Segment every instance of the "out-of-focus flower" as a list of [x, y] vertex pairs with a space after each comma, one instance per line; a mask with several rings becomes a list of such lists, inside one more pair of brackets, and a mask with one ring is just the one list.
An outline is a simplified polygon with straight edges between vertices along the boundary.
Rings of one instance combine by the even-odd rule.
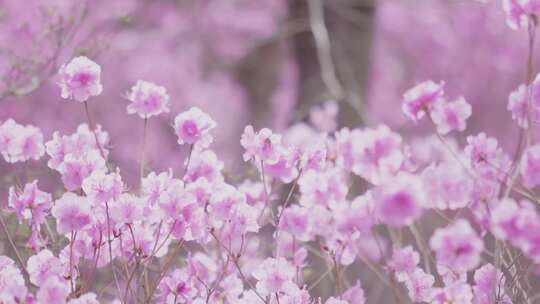
[[32, 159], [37, 160], [44, 154], [45, 148], [43, 144], [43, 135], [40, 129], [30, 125], [24, 126], [17, 123], [12, 119], [8, 119], [0, 125], [0, 152], [6, 162], [12, 163], [26, 161]]
[[90, 292], [82, 295], [77, 298], [70, 299], [68, 302], [68, 304], [99, 304], [99, 302], [97, 299], [97, 295], [94, 293]]
[[59, 71], [60, 79], [59, 83], [61, 90], [61, 96], [65, 99], [72, 99], [81, 102], [87, 101], [92, 96], [98, 96], [103, 90], [100, 80], [101, 67], [95, 62], [84, 56], [80, 56], [72, 59], [68, 64], [61, 67]]
[[434, 286], [435, 278], [431, 275], [426, 273], [420, 268], [415, 268], [413, 272], [404, 279], [404, 283], [408, 291], [409, 297], [415, 302], [429, 302], [433, 299], [434, 293], [433, 284]]
[[20, 300], [25, 298], [27, 294], [27, 289], [25, 285], [25, 280], [20, 271], [15, 265], [14, 261], [8, 257], [0, 254], [0, 302], [5, 303], [16, 303]]
[[295, 285], [292, 281], [295, 275], [295, 269], [288, 261], [283, 258], [274, 259], [272, 258], [265, 259], [251, 274], [257, 279], [256, 290], [263, 295], [269, 295], [280, 292], [286, 289], [291, 285]]
[[524, 186], [528, 188], [532, 188], [540, 184], [540, 143], [530, 147], [525, 150], [524, 155], [521, 162], [520, 171], [522, 179]]
[[346, 170], [350, 171], [364, 178], [371, 183], [376, 185], [395, 175], [401, 167], [404, 159], [402, 148], [402, 139], [400, 135], [394, 132], [384, 125], [381, 125], [376, 128], [360, 129], [342, 129], [336, 134], [337, 150], [337, 161], [340, 166]]
[[461, 272], [473, 269], [477, 266], [481, 258], [481, 253], [484, 249], [482, 240], [466, 220], [461, 219], [446, 227], [435, 231], [430, 240], [430, 246], [436, 253], [437, 263], [446, 267], [456, 272]]
[[540, 14], [540, 0], [503, 0], [503, 8], [506, 13], [508, 26], [513, 29], [525, 28], [532, 22], [538, 22], [533, 19], [538, 17]]
[[56, 277], [61, 278], [63, 269], [64, 269], [60, 260], [56, 257], [53, 254], [50, 250], [44, 249], [37, 254], [30, 257], [27, 262], [27, 269], [30, 277], [30, 281], [35, 285], [40, 286], [44, 284], [48, 279], [52, 277]]
[[336, 130], [338, 126], [337, 118], [339, 110], [339, 107], [336, 101], [331, 100], [325, 102], [321, 105], [317, 107], [314, 107], [310, 110], [309, 117], [311, 124], [318, 130], [322, 132], [332, 132]]
[[402, 281], [410, 274], [414, 272], [420, 260], [420, 255], [414, 250], [412, 246], [406, 246], [406, 247], [399, 249], [394, 252], [390, 261], [388, 265], [391, 270], [395, 272], [398, 279]]
[[91, 222], [90, 212], [91, 212], [90, 204], [87, 199], [70, 192], [65, 192], [62, 197], [55, 202], [51, 212], [56, 219], [58, 232], [63, 234], [80, 230], [86, 226]]
[[436, 83], [430, 80], [419, 84], [404, 93], [402, 109], [407, 117], [416, 122], [423, 118], [428, 113], [429, 113], [436, 102], [440, 102], [444, 94], [444, 82]]
[[136, 84], [131, 89], [127, 97], [131, 102], [127, 107], [127, 114], [138, 114], [140, 117], [145, 119], [162, 113], [166, 113], [170, 111], [169, 106], [169, 100], [170, 98], [165, 88], [157, 85], [153, 83], [141, 80], [138, 80]]
[[373, 196], [375, 201], [376, 215], [382, 222], [397, 227], [411, 224], [422, 215], [425, 204], [425, 193], [420, 180], [417, 176], [405, 173], [399, 175], [373, 190]]
[[30, 183], [26, 184], [22, 192], [18, 194], [16, 188], [10, 186], [8, 203], [9, 207], [15, 210], [20, 223], [24, 220], [28, 220], [31, 225], [39, 225], [45, 221], [45, 218], [51, 206], [52, 199], [50, 194], [40, 190], [37, 186], [37, 180]]
[[243, 155], [244, 161], [252, 160], [261, 161], [270, 164], [276, 163], [279, 159], [279, 150], [281, 146], [281, 136], [273, 133], [271, 129], [264, 128], [257, 132], [255, 132], [252, 126], [248, 124], [245, 128], [241, 138], [240, 142], [245, 151]]
[[52, 303], [63, 304], [67, 302], [67, 298], [70, 293], [69, 282], [64, 280], [56, 277], [51, 277], [45, 281], [45, 283], [41, 285], [36, 295], [37, 303]]
[[216, 124], [209, 115], [205, 113], [197, 107], [194, 107], [177, 115], [174, 121], [174, 128], [175, 132], [178, 137], [178, 144], [183, 145], [183, 144], [196, 145], [201, 148], [206, 148], [213, 142], [213, 138], [209, 131], [215, 128]]
[[474, 304], [488, 304], [492, 303], [494, 285], [499, 291], [497, 292], [498, 302], [502, 304], [511, 304], [512, 302], [504, 289], [506, 281], [502, 272], [496, 269], [493, 265], [488, 263], [477, 269], [474, 273], [474, 281], [475, 285], [473, 286]]
[[440, 102], [435, 105], [430, 113], [432, 119], [437, 127], [437, 131], [441, 134], [446, 134], [453, 130], [462, 131], [466, 129], [466, 120], [472, 115], [472, 109], [470, 104], [463, 97], [459, 97], [457, 100]]

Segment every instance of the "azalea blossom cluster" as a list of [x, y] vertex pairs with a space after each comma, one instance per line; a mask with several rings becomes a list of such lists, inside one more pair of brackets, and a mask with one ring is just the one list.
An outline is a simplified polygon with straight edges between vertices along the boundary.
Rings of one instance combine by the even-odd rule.
[[[14, 170], [6, 207], [0, 215], [0, 222], [8, 253], [0, 256], [0, 303], [59, 303], [80, 304], [113, 303], [365, 304], [375, 296], [366, 281], [362, 282], [362, 272], [371, 272], [378, 285], [388, 289], [397, 303], [534, 303], [538, 298], [529, 282], [540, 274], [540, 217], [535, 189], [540, 183], [540, 146], [530, 134], [540, 96], [538, 80], [528, 82], [510, 94], [507, 108], [524, 135], [514, 156], [501, 149], [498, 140], [483, 133], [469, 134], [463, 144], [451, 139], [454, 133], [465, 132], [473, 109], [464, 97], [448, 98], [443, 90], [446, 83], [429, 80], [418, 84], [403, 93], [402, 112], [414, 124], [424, 120], [431, 123], [432, 136], [413, 143], [384, 124], [341, 129], [337, 121], [339, 106], [333, 100], [312, 108], [308, 120], [296, 123], [280, 134], [270, 129], [246, 126], [238, 141], [249, 170], [241, 177], [230, 176], [212, 145], [217, 124], [204, 110], [192, 106], [171, 119], [170, 132], [176, 134], [178, 147], [189, 150], [187, 157], [179, 160], [180, 175], [172, 169], [158, 173], [147, 167], [144, 153], [147, 128], [152, 127], [152, 117], [169, 114], [171, 101], [165, 87], [141, 79], [126, 94], [126, 114], [137, 114], [141, 119], [140, 182], [127, 185], [120, 169], [110, 157], [115, 141], [102, 126], [94, 123], [91, 113], [92, 98], [103, 93], [100, 64], [82, 55], [59, 68], [60, 96], [83, 106], [87, 119], [71, 133], [61, 129], [46, 139], [38, 127], [8, 119], [0, 124], [0, 152], [7, 163], [24, 166], [33, 161], [57, 173], [58, 186], [46, 192], [41, 180]], [[505, 1], [511, 26], [537, 20], [535, 1]], [[331, 291], [323, 297], [313, 292], [321, 284], [327, 284]], [[6, 223], [11, 215], [19, 222], [16, 231]], [[317, 274], [320, 263], [328, 270]], [[436, 225], [428, 221], [437, 217]]]

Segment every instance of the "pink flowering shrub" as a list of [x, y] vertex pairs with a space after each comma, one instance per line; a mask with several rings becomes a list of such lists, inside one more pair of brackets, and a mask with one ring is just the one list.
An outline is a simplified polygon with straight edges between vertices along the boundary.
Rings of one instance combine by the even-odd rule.
[[[139, 150], [132, 150], [140, 175], [131, 183], [116, 156], [116, 140], [91, 111], [107, 88], [99, 61], [79, 55], [58, 68], [57, 94], [85, 114], [75, 129], [59, 129], [47, 137], [38, 126], [21, 124], [11, 117], [0, 122], [0, 152], [11, 177], [4, 182], [9, 189], [0, 213], [0, 227], [3, 237], [0, 249], [0, 303], [75, 304], [115, 303], [346, 304], [383, 303], [433, 303], [442, 304], [535, 303], [539, 301], [540, 251], [540, 222], [538, 188], [540, 184], [540, 146], [533, 130], [540, 102], [540, 74], [535, 78], [531, 46], [527, 79], [508, 95], [507, 114], [520, 130], [515, 150], [506, 151], [495, 137], [468, 129], [473, 111], [485, 111], [468, 103], [465, 97], [448, 96], [444, 89], [452, 82], [427, 80], [414, 85], [403, 93], [401, 114], [413, 128], [424, 121], [430, 134], [415, 140], [386, 124], [377, 122], [345, 127], [339, 122], [340, 101], [327, 101], [311, 108], [305, 118], [281, 130], [247, 124], [237, 138], [226, 144], [238, 147], [243, 171], [232, 175], [225, 166], [235, 158], [224, 158], [215, 145], [221, 126], [210, 114], [195, 105], [176, 112], [166, 87], [138, 79], [128, 92], [116, 92], [126, 111], [114, 118], [123, 124], [128, 115], [137, 115], [128, 138], [139, 143]], [[158, 171], [146, 152], [152, 120], [168, 119], [159, 136], [173, 135], [176, 150], [187, 149], [187, 155], [174, 154], [175, 167]], [[533, 42], [540, 12], [540, 0], [504, 0], [501, 12], [506, 14], [508, 26], [517, 30], [528, 28], [529, 41]], [[243, 52], [239, 45], [219, 45], [231, 59]], [[252, 25], [235, 24], [243, 29], [265, 21], [253, 11]], [[233, 9], [223, 3], [220, 12]], [[216, 13], [216, 21], [227, 18]], [[459, 133], [464, 140], [453, 138]]]

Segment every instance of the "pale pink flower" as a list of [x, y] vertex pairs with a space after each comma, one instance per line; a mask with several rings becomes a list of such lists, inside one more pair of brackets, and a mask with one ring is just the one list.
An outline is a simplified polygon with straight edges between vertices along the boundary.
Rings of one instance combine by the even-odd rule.
[[373, 196], [376, 203], [376, 216], [384, 223], [398, 227], [411, 224], [422, 215], [425, 204], [425, 192], [422, 186], [420, 179], [416, 176], [405, 173], [401, 173], [385, 184], [378, 187], [373, 191]]
[[515, 29], [526, 28], [530, 22], [534, 22], [531, 17], [540, 15], [540, 0], [503, 0], [503, 8], [506, 14], [506, 20], [507, 24], [510, 28]]
[[70, 299], [68, 302], [68, 304], [100, 304], [98, 300], [97, 301], [97, 296], [95, 293], [89, 292], [91, 293], [86, 293], [82, 295], [77, 298]]
[[263, 295], [270, 295], [287, 289], [290, 285], [294, 285], [293, 280], [295, 276], [295, 268], [288, 261], [283, 258], [274, 259], [272, 258], [267, 258], [253, 271], [252, 275], [258, 281], [256, 285], [257, 291]]
[[173, 303], [175, 298], [182, 303], [191, 303], [190, 299], [192, 299], [197, 295], [197, 291], [194, 285], [195, 278], [190, 276], [190, 275], [186, 270], [180, 269], [175, 269], [171, 274], [164, 277], [159, 283], [158, 287], [158, 292], [159, 296], [162, 300], [162, 303]]
[[99, 203], [106, 203], [117, 200], [124, 188], [121, 176], [119, 172], [107, 173], [101, 170], [94, 172], [83, 181], [82, 188], [87, 196], [91, 199]]
[[364, 304], [366, 301], [364, 290], [362, 288], [361, 283], [362, 282], [358, 281], [357, 282], [343, 293], [342, 298], [344, 300], [348, 301], [348, 303], [353, 304]]
[[215, 152], [211, 150], [205, 150], [203, 151], [199, 151], [192, 153], [188, 168], [183, 180], [187, 182], [194, 182], [201, 178], [205, 178], [209, 182], [213, 183], [222, 181], [223, 179], [222, 171], [224, 167], [224, 163], [220, 160]]
[[124, 193], [119, 196], [117, 201], [111, 206], [110, 212], [110, 216], [113, 221], [118, 225], [129, 224], [137, 222], [143, 220], [143, 209], [144, 205], [142, 199], [132, 194], [128, 193]]
[[298, 175], [297, 165], [299, 158], [299, 156], [296, 149], [290, 148], [281, 147], [276, 150], [278, 156], [277, 161], [272, 163], [267, 162], [263, 163], [264, 169], [264, 174], [273, 178], [281, 180], [284, 183], [289, 183], [293, 181]]
[[17, 123], [12, 119], [8, 119], [0, 125], [0, 151], [5, 161], [10, 163], [23, 162], [32, 159], [37, 160], [43, 156], [45, 152], [45, 147], [43, 143], [43, 135], [40, 129], [31, 125], [24, 126]]
[[473, 295], [471, 286], [464, 281], [455, 281], [445, 285], [444, 288], [438, 288], [435, 293], [433, 301], [430, 303], [437, 304], [457, 303], [462, 304], [468, 304], [472, 303]]
[[396, 273], [397, 280], [403, 281], [408, 275], [413, 273], [417, 266], [420, 261], [420, 255], [416, 252], [412, 246], [407, 246], [402, 248], [395, 251], [394, 252], [391, 259], [388, 264], [389, 268]]
[[138, 80], [136, 84], [131, 89], [127, 96], [127, 97], [131, 102], [127, 107], [127, 114], [138, 114], [140, 117], [145, 119], [162, 113], [166, 113], [170, 111], [169, 106], [169, 100], [170, 98], [165, 88], [157, 85], [153, 83], [141, 80]]
[[97, 171], [106, 171], [106, 161], [101, 156], [99, 151], [95, 150], [91, 150], [86, 153], [78, 157], [73, 154], [68, 154], [64, 157], [63, 162], [59, 165], [57, 169], [61, 176], [65, 188], [69, 191], [74, 191], [79, 189], [82, 187], [83, 181], [93, 173]]
[[193, 107], [188, 110], [177, 115], [174, 121], [174, 128], [175, 132], [178, 137], [178, 144], [183, 145], [183, 144], [196, 145], [200, 148], [206, 148], [213, 142], [213, 138], [210, 132], [216, 125], [216, 124], [209, 115], [205, 113], [197, 107]]
[[391, 177], [397, 173], [401, 167], [404, 160], [404, 156], [402, 150], [402, 140], [401, 136], [393, 132], [386, 125], [381, 125], [376, 128], [360, 129], [349, 130], [344, 128], [336, 135], [337, 147], [337, 161], [340, 166], [364, 178], [372, 184], [378, 184]]
[[103, 130], [100, 125], [97, 125], [93, 132], [90, 130], [87, 124], [81, 124], [78, 127], [76, 132], [70, 135], [60, 135], [58, 131], [53, 133], [53, 138], [45, 144], [47, 153], [51, 158], [48, 162], [48, 166], [57, 171], [68, 155], [71, 155], [72, 159], [78, 159], [82, 158], [87, 154], [94, 152], [100, 153], [99, 147], [96, 143], [95, 137], [98, 138], [99, 145], [102, 149], [106, 157], [109, 152], [105, 148], [109, 141], [109, 136], [107, 132]]
[[301, 195], [299, 202], [302, 206], [310, 207], [314, 205], [319, 205], [332, 208], [337, 204], [345, 200], [348, 189], [346, 176], [343, 171], [336, 168], [330, 168], [322, 172], [310, 170], [302, 174], [298, 180], [298, 183]]
[[404, 283], [408, 291], [408, 295], [413, 302], [426, 302], [431, 303], [434, 295], [434, 290], [433, 286], [436, 279], [431, 275], [426, 273], [420, 268], [415, 268], [410, 274], [406, 276]]
[[44, 249], [37, 254], [30, 257], [27, 261], [27, 268], [31, 282], [38, 286], [43, 285], [48, 279], [52, 277], [62, 278], [64, 268], [60, 260], [48, 249]]
[[14, 187], [10, 187], [9, 191], [8, 206], [13, 209], [14, 209], [20, 224], [23, 220], [27, 220], [32, 225], [36, 225], [38, 226], [44, 222], [52, 203], [52, 198], [50, 194], [40, 190], [37, 186], [37, 180], [25, 185], [23, 191], [18, 194]]
[[419, 84], [404, 93], [402, 109], [407, 117], [416, 122], [423, 118], [426, 114], [430, 112], [435, 103], [442, 101], [444, 93], [444, 82], [436, 83], [430, 80]]
[[499, 298], [497, 303], [506, 304], [511, 304], [512, 302], [507, 294], [505, 290], [505, 285], [506, 281], [502, 272], [496, 269], [493, 265], [488, 263], [476, 270], [474, 274], [474, 281], [475, 283], [473, 287], [474, 299], [473, 304], [491, 304], [492, 302], [494, 286], [497, 290], [496, 294]]
[[528, 188], [532, 188], [540, 184], [540, 144], [536, 144], [536, 145], [529, 147], [525, 150], [524, 155], [521, 162], [520, 171], [522, 179], [524, 186]]
[[321, 106], [312, 107], [309, 114], [309, 118], [312, 125], [317, 129], [322, 132], [332, 132], [336, 130], [338, 126], [337, 119], [339, 109], [338, 102], [331, 100], [329, 100], [320, 105]]
[[59, 71], [60, 78], [59, 85], [61, 89], [61, 96], [65, 99], [73, 99], [80, 102], [86, 101], [89, 97], [101, 94], [103, 88], [100, 82], [101, 67], [95, 62], [84, 56], [80, 56], [72, 59], [68, 64], [61, 67]]
[[55, 202], [51, 212], [56, 219], [58, 232], [63, 234], [75, 231], [79, 231], [91, 223], [90, 211], [91, 212], [90, 204], [86, 198], [87, 197], [82, 197], [70, 192], [65, 192], [62, 197]]
[[473, 188], [473, 180], [462, 167], [450, 161], [446, 161], [437, 165], [433, 165], [426, 168], [421, 175], [426, 193], [428, 198], [427, 201], [430, 207], [441, 209], [449, 209], [453, 210], [465, 207], [468, 205]]
[[16, 267], [15, 262], [8, 257], [0, 254], [0, 303], [17, 303], [24, 299], [27, 295], [27, 289], [25, 285], [25, 280], [20, 270]]
[[245, 203], [245, 195], [232, 186], [227, 184], [223, 184], [212, 192], [209, 202], [209, 212], [213, 215], [218, 219], [223, 220], [231, 219], [235, 211], [240, 205]]
[[453, 130], [464, 131], [466, 127], [466, 120], [472, 115], [472, 106], [462, 97], [452, 101], [446, 101], [440, 102], [435, 105], [430, 113], [433, 121], [437, 127], [438, 134], [446, 134]]
[[48, 303], [63, 304], [67, 303], [67, 297], [69, 296], [70, 292], [69, 282], [65, 280], [53, 276], [46, 280], [44, 284], [40, 285], [39, 291], [37, 292], [36, 297], [38, 303]]
[[430, 240], [430, 247], [436, 252], [437, 263], [450, 269], [457, 272], [467, 271], [475, 268], [480, 261], [482, 252], [484, 247], [482, 240], [471, 226], [466, 220], [461, 219], [444, 228], [437, 229], [433, 234]]
[[264, 128], [257, 132], [255, 132], [252, 126], [248, 124], [245, 128], [241, 138], [240, 142], [245, 151], [243, 155], [244, 161], [253, 160], [257, 162], [261, 161], [268, 164], [275, 164], [279, 159], [279, 150], [281, 146], [281, 135], [273, 133], [271, 129]]
[[[512, 119], [516, 121], [519, 126], [523, 128], [528, 128], [528, 120], [529, 110], [527, 89], [527, 85], [521, 85], [509, 95], [507, 108], [512, 114]], [[531, 113], [531, 118], [539, 116], [536, 110], [535, 113]]]
[[310, 237], [309, 230], [310, 222], [307, 209], [301, 206], [297, 205], [293, 205], [283, 210], [279, 224], [280, 231], [284, 231], [290, 233], [300, 241], [309, 241], [311, 236]]

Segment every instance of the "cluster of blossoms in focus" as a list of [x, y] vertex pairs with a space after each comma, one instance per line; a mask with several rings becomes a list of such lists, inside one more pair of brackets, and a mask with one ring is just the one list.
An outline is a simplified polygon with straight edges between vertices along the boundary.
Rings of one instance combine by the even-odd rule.
[[[243, 148], [243, 159], [250, 169], [241, 178], [229, 176], [212, 145], [217, 124], [208, 114], [195, 106], [175, 115], [169, 131], [177, 136], [178, 148], [188, 149], [187, 158], [177, 160], [182, 173], [154, 172], [145, 159], [145, 137], [154, 117], [170, 112], [170, 98], [165, 87], [139, 79], [126, 94], [126, 114], [137, 114], [144, 129], [138, 138], [141, 148], [139, 156], [140, 178], [136, 185], [124, 182], [121, 170], [109, 156], [115, 141], [92, 116], [92, 99], [103, 91], [100, 65], [81, 55], [59, 68], [61, 97], [84, 108], [87, 120], [73, 130], [57, 130], [47, 139], [37, 126], [20, 124], [11, 118], [0, 123], [0, 152], [5, 162], [23, 166], [30, 164], [54, 171], [58, 179], [58, 188], [48, 193], [38, 178], [14, 169], [6, 207], [0, 216], [8, 254], [0, 255], [0, 303], [60, 303], [81, 304], [108, 303], [361, 304], [370, 302], [373, 288], [361, 279], [364, 272], [372, 273], [377, 285], [389, 290], [397, 303], [477, 304], [498, 303], [535, 303], [539, 298], [530, 283], [540, 272], [540, 217], [535, 189], [540, 183], [540, 147], [531, 133], [540, 105], [540, 77], [531, 77], [509, 95], [507, 109], [521, 131], [517, 151], [504, 151], [497, 140], [484, 132], [468, 135], [462, 144], [450, 137], [457, 132], [467, 132], [467, 120], [472, 116], [472, 107], [464, 97], [446, 96], [443, 83], [430, 80], [418, 84], [403, 93], [402, 111], [412, 124], [429, 121], [432, 134], [414, 144], [384, 124], [340, 129], [337, 121], [338, 103], [331, 101], [312, 108], [308, 120], [294, 124], [280, 134], [268, 128], [257, 129], [249, 124], [235, 143]], [[536, 26], [538, 1], [504, 1], [510, 27]], [[5, 218], [13, 215], [22, 231], [15, 237]], [[331, 289], [325, 297], [313, 293], [324, 281]], [[437, 218], [435, 226], [428, 218]]]

